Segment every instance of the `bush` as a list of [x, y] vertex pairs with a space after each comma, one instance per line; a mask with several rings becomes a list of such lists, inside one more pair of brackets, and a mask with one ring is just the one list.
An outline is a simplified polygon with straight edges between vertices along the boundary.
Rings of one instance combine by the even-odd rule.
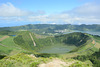
[[30, 67], [38, 67], [36, 66], [40, 63], [38, 61], [36, 62], [31, 63]]
[[3, 55], [0, 55], [0, 59], [2, 59], [7, 56]]

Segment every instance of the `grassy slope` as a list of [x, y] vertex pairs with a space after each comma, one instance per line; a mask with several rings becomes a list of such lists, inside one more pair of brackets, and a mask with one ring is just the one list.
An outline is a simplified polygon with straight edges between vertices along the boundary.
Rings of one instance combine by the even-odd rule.
[[[87, 55], [92, 54], [96, 51], [98, 51], [100, 47], [100, 42], [96, 41], [99, 40], [100, 40], [100, 37], [96, 38], [95, 34], [94, 36], [92, 35], [87, 34], [89, 35], [87, 36], [90, 36], [92, 40], [90, 41], [86, 47], [87, 47], [87, 51], [83, 52], [87, 54]], [[94, 44], [93, 42], [94, 40]], [[97, 47], [98, 45], [98, 49]]]
[[[45, 63], [45, 64], [50, 62], [52, 63], [52, 60], [55, 59], [55, 58], [52, 57], [49, 57], [49, 58], [41, 58], [41, 57], [40, 58], [37, 58], [33, 56], [32, 55], [24, 54], [25, 53], [17, 54], [17, 55], [13, 55], [14, 56], [6, 57], [4, 59], [0, 60], [0, 66], [2, 66], [2, 67], [37, 67], [38, 65], [42, 63]], [[61, 62], [64, 61], [66, 64], [69, 64], [70, 67], [76, 66], [75, 67], [91, 67], [92, 65], [90, 61], [85, 61], [85, 62], [82, 62], [77, 60], [73, 60], [73, 59], [67, 59], [67, 60], [66, 59], [59, 62], [59, 63]], [[72, 62], [74, 61], [74, 63], [70, 64]], [[50, 66], [50, 63], [49, 66]], [[57, 58], [56, 58], [57, 59]], [[58, 59], [59, 60], [59, 59]], [[57, 61], [57, 60], [56, 61]], [[59, 65], [59, 64], [58, 64]]]
[[34, 47], [31, 39], [28, 32], [22, 32], [18, 34], [16, 38], [14, 38], [14, 42], [23, 48], [28, 50], [32, 50], [33, 48]]
[[45, 58], [36, 58], [32, 56], [27, 54], [22, 53], [20, 54], [15, 55], [8, 57], [3, 58], [5, 59], [0, 60], [0, 66], [5, 67], [36, 67], [39, 63], [46, 62], [47, 62], [48, 58], [47, 59]]
[[[24, 51], [22, 48], [27, 49], [25, 47], [29, 48], [33, 49], [31, 50], [38, 49], [33, 47], [35, 46], [31, 47], [33, 46], [30, 47], [30, 45], [27, 45], [31, 40], [28, 34], [30, 33], [28, 32], [17, 32], [15, 33], [9, 33], [12, 34], [16, 34], [18, 37], [18, 35], [22, 35], [23, 38], [25, 42], [23, 45], [18, 44], [20, 45], [14, 43], [13, 38], [16, 38], [14, 37], [10, 37], [2, 41], [1, 43], [7, 46], [8, 47], [4, 47], [0, 45], [0, 50], [1, 54], [3, 54], [1, 53], [6, 54], [14, 55], [15, 56], [13, 56], [7, 57], [1, 60], [0, 61], [1, 62], [0, 65], [6, 67], [6, 66], [9, 67], [21, 67], [23, 66], [26, 67], [24, 66], [28, 67], [30, 66], [31, 67], [35, 65], [35, 66], [40, 63], [48, 61], [47, 60], [46, 58], [42, 58], [34, 59], [28, 56], [29, 55], [21, 54], [15, 55], [13, 54], [17, 53], [21, 53], [19, 52]], [[95, 44], [92, 44], [92, 40], [88, 40], [85, 44], [88, 44], [84, 46], [79, 50], [77, 51], [79, 52], [72, 53], [62, 54], [61, 57], [65, 59], [71, 57], [72, 57], [83, 54], [91, 54], [99, 49], [95, 48], [100, 45], [98, 45], [97, 45], [90, 50], [82, 52], [81, 51], [85, 50], [93, 46]], [[44, 45], [47, 46], [51, 44], [52, 45], [56, 44], [56, 46], [58, 41], [59, 41], [60, 44], [62, 42], [58, 40], [56, 40], [55, 39], [55, 38], [50, 37], [42, 38], [38, 38], [33, 35], [35, 34], [32, 34], [32, 35], [35, 40], [36, 44], [38, 44], [38, 46], [36, 47], [41, 47], [40, 49], [44, 48]], [[93, 65], [89, 62], [84, 62], [84, 63], [79, 61], [79, 62], [74, 63], [72, 66], [75, 65], [83, 65], [83, 67], [84, 67], [84, 64], [88, 65], [85, 63], [90, 63], [90, 65]], [[96, 36], [92, 37], [95, 39], [96, 43], [97, 43], [99, 44], [100, 42], [99, 43], [100, 38], [98, 37], [94, 37]], [[21, 49], [20, 46], [22, 47]], [[63, 38], [62, 36], [61, 38]], [[51, 40], [52, 38], [52, 42]], [[36, 60], [38, 61], [35, 61]]]
[[[20, 53], [20, 52], [27, 51], [22, 49], [20, 46], [18, 46], [17, 44], [15, 44], [13, 40], [14, 37], [11, 36], [9, 38], [4, 39], [3, 41], [0, 42], [2, 45], [0, 45], [0, 54], [4, 54], [4, 55], [14, 55], [14, 54]], [[2, 37], [6, 35], [1, 35]], [[2, 45], [4, 45], [2, 46]]]
[[95, 47], [99, 49], [100, 47], [100, 37], [98, 36], [94, 36], [93, 38], [95, 39], [96, 43]]
[[[89, 40], [84, 44], [86, 46], [80, 46], [80, 47], [73, 50], [74, 52], [75, 50], [75, 52], [64, 54], [60, 55], [64, 58], [68, 58], [75, 57], [79, 55], [90, 55], [94, 53], [99, 50], [100, 46], [100, 37], [93, 36], [88, 34], [85, 35], [87, 35], [92, 38]], [[92, 43], [93, 41], [94, 39], [96, 41], [96, 45]], [[94, 47], [94, 45], [95, 45], [95, 46]], [[77, 49], [78, 49], [78, 50], [77, 51]]]

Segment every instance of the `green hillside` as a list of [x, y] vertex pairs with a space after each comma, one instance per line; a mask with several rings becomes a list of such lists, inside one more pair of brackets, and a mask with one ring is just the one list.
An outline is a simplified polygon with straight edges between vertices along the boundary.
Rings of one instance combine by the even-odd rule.
[[[23, 32], [21, 32], [18, 34], [17, 35], [14, 39], [14, 42], [18, 45], [22, 47], [24, 49], [29, 50], [33, 50], [37, 52], [38, 51], [40, 51], [49, 47], [53, 48], [55, 46], [59, 48], [61, 47], [62, 45], [62, 48], [67, 47], [65, 48], [70, 47], [71, 50], [78, 47], [86, 43], [88, 39], [89, 41], [90, 38], [88, 36], [82, 33], [74, 33], [57, 36], [52, 37], [50, 36], [49, 36], [45, 38], [38, 38], [35, 36], [36, 35], [30, 32], [26, 31]], [[29, 34], [30, 33], [32, 34], [32, 39], [33, 37], [35, 44], [36, 42], [36, 46], [34, 46], [34, 44]], [[59, 45], [60, 47], [58, 47]], [[72, 49], [71, 48], [72, 46]]]
[[[43, 57], [37, 58], [33, 55], [23, 54], [25, 53], [22, 53], [8, 57], [3, 58], [5, 59], [0, 60], [0, 66], [5, 67], [42, 67], [42, 64], [48, 66], [52, 67], [50, 66], [57, 64], [59, 66], [64, 67], [62, 66], [69, 67], [74, 67], [72, 66], [77, 67], [91, 67], [92, 65], [93, 64], [89, 61], [82, 62], [80, 61], [71, 59], [67, 60], [61, 60], [60, 58], [56, 58], [56, 59], [52, 57], [46, 58], [41, 58]], [[56, 63], [53, 63], [54, 62]]]
[[[46, 49], [52, 53], [53, 52], [53, 53], [58, 52], [54, 49], [56, 49], [61, 53], [66, 53], [70, 51], [71, 52], [79, 51], [77, 52], [79, 52], [87, 49], [93, 46], [94, 44], [92, 42], [94, 38], [95, 40], [96, 41], [97, 41], [97, 45], [96, 46], [98, 45], [99, 41], [96, 40], [97, 39], [99, 40], [99, 36], [98, 38], [95, 36], [90, 35], [83, 33], [78, 32], [74, 33], [60, 35], [52, 36], [47, 36], [37, 35], [28, 31], [10, 32], [12, 31], [4, 31], [1, 33], [1, 37], [6, 36], [4, 35], [8, 35], [10, 37], [0, 42], [0, 43], [6, 46], [11, 48], [11, 49], [15, 47], [17, 49], [25, 50], [35, 52], [33, 51], [37, 52], [41, 52], [39, 53], [43, 52], [42, 53], [46, 51], [46, 53], [48, 53]], [[32, 40], [30, 35], [28, 34], [31, 34], [33, 39], [34, 39], [35, 44], [37, 45], [35, 47], [33, 41], [33, 40]], [[97, 48], [95, 47], [92, 49], [97, 50]], [[17, 35], [14, 37], [9, 35]], [[52, 49], [53, 51], [51, 51], [51, 47]], [[10, 49], [7, 51], [11, 51]], [[0, 46], [3, 47], [4, 49], [4, 46]], [[63, 50], [60, 50], [61, 49]], [[63, 52], [64, 51], [66, 52]]]
[[[76, 32], [68, 34], [59, 35], [53, 36], [46, 36], [40, 35], [27, 31], [18, 31], [14, 32], [10, 31], [1, 31], [0, 34], [0, 62], [0, 66], [7, 67], [23, 67], [21, 66], [28, 67], [37, 67], [37, 65], [44, 63], [46, 64], [47, 60], [49, 64], [50, 60], [52, 63], [52, 59], [58, 58], [63, 60], [65, 62], [69, 62], [73, 63], [69, 66], [72, 67], [74, 66], [85, 67], [83, 66], [88, 67], [95, 66], [97, 67], [98, 63], [97, 63], [99, 56], [98, 58], [98, 53], [94, 53], [98, 51], [99, 51], [100, 45], [100, 36], [92, 35], [86, 33]], [[96, 60], [89, 58], [91, 59], [82, 60], [78, 58], [77, 60], [77, 57], [81, 56], [83, 59], [83, 56], [85, 56], [87, 57], [92, 55], [97, 57]], [[68, 61], [71, 57], [73, 59], [70, 61]], [[34, 44], [35, 42], [36, 46], [34, 46]], [[33, 55], [31, 57], [31, 54], [35, 54]], [[72, 61], [75, 61], [74, 64]], [[92, 61], [94, 60], [95, 62]], [[33, 41], [32, 39], [33, 37]], [[33, 57], [34, 55], [34, 59]]]

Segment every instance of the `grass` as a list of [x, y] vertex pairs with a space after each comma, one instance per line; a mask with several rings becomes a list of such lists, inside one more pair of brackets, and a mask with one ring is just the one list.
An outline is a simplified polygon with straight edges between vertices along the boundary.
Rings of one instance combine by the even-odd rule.
[[[18, 35], [15, 37], [10, 36], [10, 37], [6, 39], [1, 42], [2, 44], [8, 46], [6, 47], [17, 49], [13, 51], [19, 50], [26, 49], [24, 50], [32, 51], [36, 51], [42, 53], [60, 53], [60, 54], [69, 52], [71, 50], [77, 48], [77, 47], [73, 45], [69, 45], [64, 42], [69, 35], [71, 36], [72, 35], [73, 35], [73, 39], [74, 38], [77, 37], [78, 34], [78, 39], [84, 35], [85, 36], [84, 34], [78, 33], [72, 33], [74, 34], [71, 33], [71, 35], [69, 33], [68, 35], [64, 35], [52, 37], [48, 36], [50, 37], [43, 38], [43, 36], [39, 36], [30, 32], [26, 31], [21, 31], [17, 32], [10, 32], [9, 35]], [[89, 41], [89, 43], [85, 43], [89, 45], [85, 45], [84, 47], [80, 47], [82, 48], [77, 52], [80, 52], [84, 50], [86, 50], [94, 45], [90, 42], [92, 41]], [[30, 35], [29, 37], [29, 33], [31, 33], [34, 40], [37, 46], [35, 48], [33, 42], [32, 41]]]
[[15, 37], [10, 36], [10, 37], [5, 39], [2, 41], [1, 42], [2, 44], [8, 46], [6, 47], [18, 48], [16, 47], [21, 48], [16, 44], [14, 43], [13, 38]]
[[[51, 37], [42, 38], [42, 36], [35, 36], [37, 35], [27, 31], [22, 32], [19, 32], [18, 36], [14, 38], [14, 42], [23, 48], [29, 50], [34, 50], [39, 52], [40, 50], [43, 54], [44, 51], [47, 51], [47, 48], [49, 53], [50, 51], [51, 47], [53, 51], [51, 51], [51, 52], [55, 51], [54, 49], [56, 49], [60, 48], [59, 49], [63, 49], [63, 51], [61, 50], [63, 52], [65, 53], [69, 51], [69, 50], [74, 48], [73, 45], [75, 44], [71, 45], [71, 43], [68, 47], [67, 45], [69, 45], [65, 42], [68, 40], [66, 40], [69, 36], [70, 34], [70, 38], [73, 42], [76, 37], [77, 41], [79, 41], [80, 37], [84, 40], [78, 45], [77, 44], [74, 46], [78, 46], [84, 43], [85, 41], [85, 39], [83, 39], [88, 37], [81, 33], [72, 33], [67, 35], [63, 35], [59, 36]], [[35, 48], [33, 42], [32, 41], [30, 35], [29, 37], [29, 33], [31, 33], [34, 40], [37, 46]], [[61, 54], [60, 50], [58, 50], [59, 53], [60, 52]], [[84, 38], [81, 37], [84, 36]], [[56, 50], [56, 53], [58, 51]], [[71, 37], [72, 35], [72, 39]], [[56, 48], [54, 48], [55, 46]], [[69, 47], [70, 46], [72, 47]]]
[[[2, 45], [0, 45], [0, 54], [8, 55], [12, 55], [22, 52], [26, 51], [21, 48], [21, 47], [14, 43], [13, 38], [15, 37], [9, 36], [11, 37], [7, 38], [0, 42]], [[5, 46], [2, 46], [3, 45]]]
[[[78, 50], [79, 55], [90, 55], [94, 53], [96, 51], [98, 51], [98, 47], [97, 49], [96, 46], [99, 46], [97, 41], [96, 40], [96, 39], [99, 40], [100, 38], [97, 39], [97, 38], [94, 38], [96, 37], [89, 34], [85, 34], [87, 35], [92, 39], [89, 40], [85, 43], [86, 45], [80, 48], [82, 49]], [[94, 39], [94, 41], [96, 41], [96, 45], [92, 43]], [[95, 46], [94, 47], [94, 45], [95, 45]]]
[[[38, 37], [38, 35], [32, 33], [27, 31], [21, 31], [19, 32], [12, 32], [8, 34], [11, 35], [18, 35], [15, 37], [10, 36], [10, 37], [6, 39], [1, 42], [2, 44], [7, 46], [8, 47], [4, 47], [0, 45], [0, 49], [1, 53], [8, 54], [6, 55], [10, 54], [8, 55], [14, 55], [18, 53], [25, 52], [30, 51], [28, 52], [32, 52], [36, 51], [42, 53], [52, 53], [50, 54], [55, 53], [61, 54], [63, 58], [67, 58], [74, 57], [78, 55], [85, 55], [94, 53], [94, 52], [98, 50], [96, 49], [98, 48], [94, 47], [92, 49], [88, 50], [87, 49], [92, 48], [91, 47], [95, 45], [93, 43], [92, 45], [92, 41], [91, 39], [89, 40], [84, 44], [83, 45], [85, 46], [79, 47], [81, 48], [77, 51], [73, 53], [66, 53], [69, 51], [78, 47], [72, 45], [70, 46], [66, 45], [68, 44], [63, 43], [63, 40], [67, 38], [65, 37], [68, 35], [58, 36], [58, 38], [54, 37], [49, 37], [51, 36], [44, 38], [41, 36]], [[34, 38], [35, 43], [36, 41], [37, 46], [35, 48], [32, 42], [31, 37], [30, 38], [29, 33], [31, 33], [33, 38]], [[19, 35], [23, 37], [21, 39], [19, 36], [18, 38]], [[18, 37], [17, 41], [14, 39]], [[77, 34], [74, 33], [76, 38]], [[92, 39], [92, 36], [91, 35], [87, 35], [90, 36]], [[87, 50], [88, 51], [86, 51], [83, 50]], [[83, 52], [81, 51], [85, 51], [84, 52]], [[23, 43], [22, 41], [23, 39]]]
[[[55, 59], [59, 59], [60, 58], [48, 57], [50, 58], [45, 58], [41, 57], [37, 58], [30, 55], [29, 54], [19, 53], [19, 54], [7, 57], [6, 57], [1, 60], [0, 61], [0, 67], [38, 67], [39, 64], [53, 62], [51, 61]], [[69, 66], [72, 67], [74, 67], [72, 66], [77, 67], [91, 67], [92, 63], [89, 61], [82, 62], [77, 60], [71, 59], [61, 59], [59, 60], [63, 61], [67, 63], [70, 63], [74, 61], [76, 63], [71, 63], [73, 64]]]
[[26, 52], [28, 53], [28, 51], [21, 49], [14, 48], [12, 47], [5, 47], [0, 45], [0, 55], [5, 55], [9, 56], [14, 55], [19, 53]]
[[12, 48], [5, 47], [0, 45], [0, 54], [5, 55], [7, 55], [14, 49]]
[[[61, 55], [63, 58], [72, 58], [72, 57], [75, 57], [79, 55], [90, 55], [99, 50], [94, 46], [94, 44], [92, 43], [92, 40], [89, 40], [84, 44], [85, 46], [80, 47], [80, 49], [77, 51], [72, 53], [63, 54]], [[91, 47], [93, 47], [92, 49]], [[86, 45], [85, 44], [86, 44]], [[90, 48], [91, 48], [91, 49]]]
[[77, 61], [70, 66], [68, 67], [92, 67], [91, 62], [88, 63], [86, 62]]
[[99, 49], [100, 47], [100, 43], [96, 42], [96, 43], [95, 47]]
[[6, 35], [0, 35], [0, 39], [1, 38]]
[[87, 45], [81, 48], [78, 52], [79, 55], [90, 55], [94, 53], [96, 51], [98, 51], [98, 49], [94, 47], [94, 43], [93, 45], [90, 41], [88, 44], [87, 42]]
[[[77, 46], [72, 46], [74, 45], [68, 46], [68, 44], [63, 43], [63, 40], [67, 38], [66, 36], [68, 35], [60, 36], [57, 37], [59, 38], [53, 37], [45, 37], [39, 36], [35, 34], [35, 36], [33, 33], [26, 31], [19, 31], [21, 32], [9, 33], [9, 35], [12, 35], [13, 34], [18, 36], [14, 37], [11, 36], [0, 42], [1, 43], [4, 45], [5, 45], [5, 47], [1, 45], [0, 46], [0, 54], [7, 55], [8, 57], [3, 58], [5, 59], [0, 60], [0, 67], [2, 66], [5, 67], [36, 67], [41, 63], [45, 63], [55, 57], [58, 57], [64, 60], [68, 60], [69, 58], [74, 57], [78, 55], [90, 55], [94, 53], [94, 52], [99, 50], [96, 48], [100, 46], [100, 40], [99, 42], [100, 38], [98, 37], [93, 37], [92, 35], [88, 35], [91, 39], [90, 39], [85, 43], [84, 43], [82, 47], [80, 47], [78, 51], [71, 53], [66, 53], [69, 51], [73, 49], [77, 48]], [[92, 63], [89, 61], [82, 62], [80, 61], [74, 60], [76, 61], [78, 61], [70, 66], [71, 67], [88, 67], [92, 66]], [[29, 55], [28, 53], [32, 54], [31, 53], [31, 51], [38, 51], [41, 53], [39, 58], [35, 58]], [[38, 46], [34, 47], [30, 36], [29, 37], [29, 33], [31, 33], [37, 45]], [[92, 43], [92, 37], [96, 42], [96, 46], [95, 47], [93, 43]], [[57, 54], [53, 55], [52, 53], [56, 53], [61, 54], [58, 56]], [[52, 54], [42, 54], [43, 53], [50, 53]], [[45, 57], [48, 56], [48, 58], [42, 58]], [[0, 37], [3, 37], [1, 34]], [[75, 36], [77, 36], [76, 34]], [[23, 39], [23, 43], [22, 41]], [[42, 56], [44, 57], [42, 57], [40, 56]], [[78, 37], [79, 39], [79, 36]], [[15, 39], [16, 38], [18, 39]], [[94, 48], [91, 48], [92, 47]], [[89, 49], [90, 48], [92, 49]]]
[[27, 54], [22, 53], [8, 57], [3, 58], [5, 59], [0, 60], [0, 67], [2, 66], [3, 67], [37, 67], [38, 64], [46, 62], [51, 59], [47, 58], [36, 58], [29, 55]]
[[94, 36], [93, 38], [95, 39], [96, 43], [95, 47], [99, 49], [100, 47], [100, 37], [98, 37]]

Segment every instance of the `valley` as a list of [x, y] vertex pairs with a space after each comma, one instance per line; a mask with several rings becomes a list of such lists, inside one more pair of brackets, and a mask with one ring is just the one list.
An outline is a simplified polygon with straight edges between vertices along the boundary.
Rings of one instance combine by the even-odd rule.
[[[39, 34], [30, 31], [10, 31], [2, 30], [4, 31], [0, 31], [0, 58], [1, 58], [0, 62], [0, 66], [7, 67], [5, 66], [12, 67], [18, 67], [22, 66], [27, 67], [43, 67], [43, 65], [50, 66], [57, 66], [52, 62], [58, 63], [65, 66], [71, 67], [79, 65], [79, 67], [85, 66], [86, 67], [92, 67], [94, 65], [99, 65], [98, 63], [96, 64], [93, 62], [92, 61], [91, 56], [98, 58], [96, 59], [95, 60], [99, 62], [99, 60], [96, 60], [99, 58], [98, 54], [97, 54], [100, 49], [100, 37], [99, 35], [95, 35], [91, 33], [80, 31], [73, 31], [75, 30], [65, 33], [60, 33], [55, 35]], [[84, 61], [80, 58], [84, 58], [85, 57], [90, 59], [85, 59], [85, 61]], [[59, 64], [58, 66], [60, 66]], [[97, 55], [94, 55], [95, 54]], [[35, 61], [36, 60], [38, 61]]]

